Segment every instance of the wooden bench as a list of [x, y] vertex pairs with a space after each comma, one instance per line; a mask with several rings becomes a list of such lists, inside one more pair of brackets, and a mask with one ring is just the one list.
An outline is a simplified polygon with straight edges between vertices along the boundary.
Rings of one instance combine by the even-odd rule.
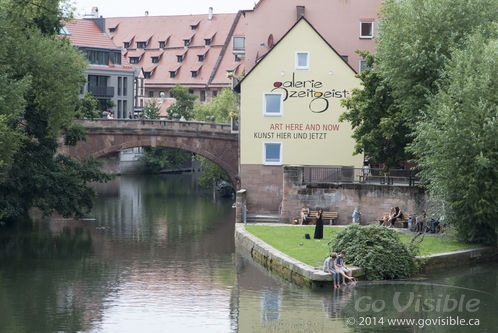
[[[395, 228], [409, 228], [408, 221], [408, 216], [405, 214], [403, 214], [403, 218], [399, 219], [401, 218], [396, 219], [396, 221], [394, 225]], [[388, 212], [384, 212], [382, 217], [383, 218], [379, 219], [379, 222], [382, 226], [382, 224], [387, 216], [388, 218], [390, 214]]]
[[[322, 214], [322, 221], [329, 220], [329, 225], [335, 224], [332, 222], [335, 221], [338, 217], [338, 212], [328, 212], [324, 211]], [[313, 224], [316, 223], [316, 217], [317, 211], [310, 211], [310, 214], [307, 216], [306, 221], [311, 221], [307, 223], [309, 224]], [[312, 222], [314, 223], [309, 223]]]

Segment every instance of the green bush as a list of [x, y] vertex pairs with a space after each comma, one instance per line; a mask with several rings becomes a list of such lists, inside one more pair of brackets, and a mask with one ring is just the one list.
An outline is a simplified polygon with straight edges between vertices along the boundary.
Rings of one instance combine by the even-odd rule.
[[338, 252], [342, 250], [346, 252], [346, 261], [350, 264], [363, 268], [365, 272], [365, 278], [368, 280], [397, 279], [408, 278], [414, 273], [415, 269], [414, 255], [401, 241], [397, 232], [389, 228], [373, 225], [362, 227], [356, 224], [353, 224], [341, 231], [333, 238], [328, 242], [332, 252]]

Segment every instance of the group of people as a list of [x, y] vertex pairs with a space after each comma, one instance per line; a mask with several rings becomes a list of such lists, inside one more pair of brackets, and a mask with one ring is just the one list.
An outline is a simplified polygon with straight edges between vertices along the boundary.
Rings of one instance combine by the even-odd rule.
[[[316, 218], [314, 235], [313, 239], [323, 239], [323, 218], [322, 220], [323, 209], [319, 208], [316, 213], [315, 218]], [[305, 224], [310, 214], [310, 209], [305, 205], [301, 210], [300, 216], [301, 220], [301, 224]]]
[[379, 225], [382, 225], [390, 227], [394, 227], [395, 223], [397, 219], [403, 219], [403, 214], [400, 208], [398, 207], [392, 207], [390, 211], [389, 215], [384, 216], [383, 220], [379, 221]]
[[330, 254], [330, 256], [326, 258], [323, 264], [323, 268], [324, 272], [332, 275], [332, 278], [334, 289], [340, 288], [340, 279], [342, 275], [342, 284], [347, 286], [346, 278], [350, 284], [354, 284], [355, 280], [352, 276], [352, 271], [346, 267], [344, 260], [345, 251], [341, 251], [339, 255], [335, 252]]

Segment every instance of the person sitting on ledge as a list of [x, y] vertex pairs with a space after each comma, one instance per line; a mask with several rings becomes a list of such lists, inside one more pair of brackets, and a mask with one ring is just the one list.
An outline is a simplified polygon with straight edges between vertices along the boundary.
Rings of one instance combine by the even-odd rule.
[[331, 253], [329, 257], [326, 258], [324, 262], [323, 267], [324, 272], [325, 272], [332, 275], [332, 278], [334, 289], [336, 289], [340, 287], [340, 283], [339, 274], [337, 270], [336, 271], [336, 266], [335, 262], [337, 257], [337, 253]]
[[352, 279], [352, 271], [346, 267], [344, 260], [345, 252], [346, 251], [341, 251], [335, 262], [337, 271], [342, 275], [342, 282], [345, 286], [346, 284], [345, 280], [347, 277], [351, 283]]

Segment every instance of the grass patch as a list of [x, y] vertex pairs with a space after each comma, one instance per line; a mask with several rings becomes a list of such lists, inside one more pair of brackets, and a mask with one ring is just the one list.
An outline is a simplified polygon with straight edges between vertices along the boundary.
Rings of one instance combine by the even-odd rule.
[[[246, 230], [276, 249], [296, 259], [313, 267], [321, 266], [329, 252], [328, 241], [344, 227], [324, 226], [324, 238], [320, 240], [313, 239], [314, 230], [315, 226], [276, 226], [246, 225]], [[427, 255], [466, 249], [478, 247], [478, 245], [468, 244], [459, 242], [452, 237], [432, 236], [426, 235], [423, 242], [420, 245], [418, 255]], [[400, 238], [404, 244], [409, 244], [412, 237], [411, 235], [400, 233]], [[308, 240], [304, 236], [308, 232], [312, 238]]]
[[[473, 244], [468, 244], [457, 241], [454, 237], [450, 237], [435, 235], [425, 235], [423, 242], [419, 246], [419, 251], [416, 255], [428, 255], [467, 249], [479, 247], [483, 245]], [[400, 233], [400, 238], [402, 242], [408, 245], [413, 236], [414, 235], [404, 234]]]

